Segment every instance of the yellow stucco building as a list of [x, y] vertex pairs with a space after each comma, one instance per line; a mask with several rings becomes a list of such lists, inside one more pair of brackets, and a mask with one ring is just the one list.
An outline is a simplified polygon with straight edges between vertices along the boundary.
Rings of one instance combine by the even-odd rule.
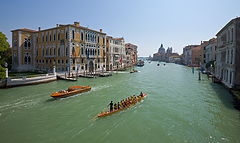
[[103, 33], [101, 28], [99, 31], [94, 30], [81, 26], [79, 22], [74, 22], [74, 24], [60, 25], [57, 24], [56, 27], [42, 30], [39, 27], [38, 31], [27, 29], [18, 29], [12, 31], [12, 37], [13, 66], [13, 70], [18, 71], [23, 71], [38, 70], [50, 72], [53, 70], [53, 66], [55, 66], [57, 72], [85, 72], [106, 71], [106, 33]]

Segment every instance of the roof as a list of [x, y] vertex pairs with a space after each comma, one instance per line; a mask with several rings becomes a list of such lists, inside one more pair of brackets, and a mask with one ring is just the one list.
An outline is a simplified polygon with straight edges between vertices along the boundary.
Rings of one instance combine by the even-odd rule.
[[107, 34], [99, 31], [98, 31], [87, 28], [88, 27], [79, 26], [72, 24], [68, 24], [66, 25], [62, 25], [58, 27], [55, 27], [42, 30], [38, 31], [24, 28], [22, 29], [11, 30], [13, 31], [11, 32], [16, 31], [20, 31], [35, 32], [39, 32], [46, 31], [51, 29], [55, 29], [61, 27], [73, 26], [74, 27], [80, 28], [91, 31], [99, 33], [106, 35]]
[[114, 38], [112, 39], [119, 40], [124, 40], [124, 38], [122, 37], [120, 38]]
[[22, 28], [24, 29], [19, 29], [13, 30], [10, 32], [19, 31], [23, 31], [32, 32], [36, 32], [38, 31], [29, 29], [25, 28]]
[[125, 46], [133, 46], [137, 47], [138, 46], [131, 43], [126, 43]]
[[238, 18], [235, 18], [228, 22], [216, 35], [217, 36], [218, 35], [230, 25], [235, 21], [240, 20], [240, 17], [236, 17]]
[[118, 38], [114, 38], [111, 36], [107, 36], [108, 39], [120, 40], [124, 40], [124, 38], [122, 37]]
[[69, 24], [64, 26], [73, 26], [79, 28], [81, 28], [92, 31], [106, 35], [107, 34], [99, 31], [98, 31], [90, 29], [86, 27], [74, 25], [75, 24]]

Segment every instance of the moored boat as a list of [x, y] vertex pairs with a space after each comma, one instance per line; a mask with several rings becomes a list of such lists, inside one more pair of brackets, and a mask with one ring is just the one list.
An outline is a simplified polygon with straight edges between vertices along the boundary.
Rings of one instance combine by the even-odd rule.
[[75, 86], [73, 87], [68, 87], [68, 89], [66, 90], [61, 90], [57, 92], [50, 95], [51, 97], [56, 98], [62, 98], [77, 94], [89, 91], [91, 90], [91, 87], [89, 86]]
[[143, 94], [143, 96], [136, 100], [136, 101], [125, 107], [117, 109], [118, 110], [114, 110], [110, 112], [110, 111], [103, 112], [97, 115], [97, 117], [103, 117], [108, 116], [120, 111], [130, 107], [140, 101], [145, 97], [147, 96], [147, 94]]
[[144, 66], [144, 61], [143, 60], [139, 60], [139, 62], [138, 60], [136, 65], [140, 67]]

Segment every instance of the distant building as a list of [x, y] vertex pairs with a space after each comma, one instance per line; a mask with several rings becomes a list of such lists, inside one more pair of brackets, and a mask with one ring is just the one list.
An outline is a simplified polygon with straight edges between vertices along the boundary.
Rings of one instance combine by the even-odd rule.
[[137, 57], [138, 59], [137, 54], [137, 48], [139, 48], [135, 45], [130, 43], [126, 43], [128, 44], [125, 44], [126, 58], [126, 67], [130, 67], [131, 66], [136, 65], [137, 61]]
[[234, 19], [233, 19], [229, 22], [216, 34], [217, 38], [216, 61], [215, 68], [215, 77], [221, 80], [223, 84], [230, 88], [235, 88], [240, 89], [240, 18], [236, 18]]
[[166, 54], [170, 54], [168, 55], [172, 54], [172, 47], [170, 48], [168, 47], [167, 51], [166, 49]]
[[202, 55], [202, 49], [203, 49], [201, 45], [200, 45], [196, 47], [193, 47], [192, 50], [192, 65], [190, 66], [200, 66], [201, 65]]
[[201, 41], [200, 48], [201, 46], [199, 54], [200, 60], [199, 65], [200, 65], [202, 70], [206, 69], [205, 68], [205, 67], [204, 64], [205, 66], [204, 62], [205, 64], [204, 59], [205, 59], [204, 54], [205, 50], [204, 52], [204, 47], [206, 47], [209, 43], [209, 41]]
[[169, 62], [172, 63], [181, 64], [181, 56], [179, 56], [178, 54], [174, 56], [170, 56], [169, 58]]
[[165, 61], [165, 47], [164, 49], [163, 44], [161, 44], [160, 48], [159, 48], [157, 53], [153, 54], [153, 56], [152, 60], [155, 61]]
[[199, 45], [189, 45], [183, 48], [183, 58], [182, 56], [183, 60], [183, 64], [187, 66], [192, 66], [197, 63], [194, 61], [196, 61], [195, 57], [196, 59], [197, 50], [192, 50], [195, 48], [201, 46]]
[[163, 45], [162, 43], [158, 51], [159, 54], [165, 54], [165, 47], [164, 49]]
[[172, 53], [172, 47], [170, 48], [169, 46], [168, 48], [165, 52], [165, 47], [164, 49], [163, 44], [161, 44], [160, 48], [159, 48], [157, 53], [153, 54], [152, 62], [153, 61], [157, 61], [166, 62], [170, 62], [170, 57], [173, 56], [180, 56], [176, 53]]
[[216, 52], [217, 44], [217, 40], [216, 38], [212, 38], [211, 40], [210, 38], [208, 45], [207, 44], [204, 48], [204, 61], [203, 66], [205, 69], [207, 71], [211, 73], [213, 73], [213, 69], [214, 71], [213, 67], [214, 63], [216, 60]]

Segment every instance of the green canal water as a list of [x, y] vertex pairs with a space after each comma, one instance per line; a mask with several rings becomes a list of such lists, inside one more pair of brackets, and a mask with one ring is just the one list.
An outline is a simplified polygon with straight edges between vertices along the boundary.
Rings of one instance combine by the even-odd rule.
[[[191, 68], [185, 67], [180, 65], [170, 64], [156, 66], [157, 62], [148, 63], [143, 67], [135, 68], [141, 72], [131, 74], [127, 72], [119, 72], [110, 77], [91, 79], [80, 78], [77, 82], [57, 81], [49, 83], [30, 86], [12, 88], [0, 90], [0, 141], [3, 143], [62, 143], [120, 143], [124, 142], [131, 143], [154, 143], [158, 142], [167, 143], [181, 143], [186, 142], [193, 143], [224, 142], [238, 143], [240, 139], [239, 135], [240, 131], [240, 116], [239, 112], [233, 108], [231, 95], [220, 85], [214, 84], [204, 76], [202, 80], [198, 82], [198, 73], [193, 74]], [[139, 103], [130, 108], [108, 117], [98, 119], [94, 117], [104, 109], [111, 100], [118, 101], [133, 94], [138, 94], [142, 91], [150, 95]], [[51, 93], [76, 85], [88, 85], [92, 86], [92, 91], [60, 100], [54, 100], [49, 96]]]

